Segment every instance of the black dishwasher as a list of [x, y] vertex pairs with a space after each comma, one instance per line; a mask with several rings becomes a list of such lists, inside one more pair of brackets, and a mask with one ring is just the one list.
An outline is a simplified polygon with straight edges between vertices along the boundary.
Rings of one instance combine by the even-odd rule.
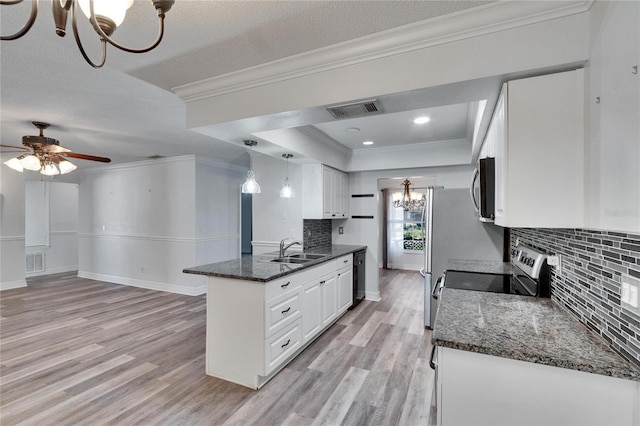
[[365, 281], [366, 259], [366, 250], [361, 250], [354, 253], [353, 266], [353, 304], [350, 309], [353, 309], [365, 296]]

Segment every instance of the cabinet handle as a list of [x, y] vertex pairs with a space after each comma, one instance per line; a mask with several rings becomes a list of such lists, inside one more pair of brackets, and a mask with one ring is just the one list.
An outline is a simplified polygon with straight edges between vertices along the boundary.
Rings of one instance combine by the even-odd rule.
[[290, 339], [288, 339], [286, 343], [282, 345], [281, 344], [281, 348], [283, 348], [289, 345], [290, 341]]
[[435, 356], [436, 346], [433, 346], [429, 362], [430, 367], [435, 370], [436, 369]]
[[348, 264], [348, 259], [346, 259], [342, 262], [346, 264], [347, 262]]
[[281, 311], [281, 312], [283, 315], [289, 312], [291, 308], [292, 307], [289, 307], [285, 310]]
[[335, 217], [336, 215], [337, 214], [332, 214], [332, 217]]
[[325, 284], [325, 282], [327, 281], [324, 280], [320, 281], [320, 284]]
[[289, 282], [286, 283], [281, 285], [281, 288], [285, 288], [291, 283]]

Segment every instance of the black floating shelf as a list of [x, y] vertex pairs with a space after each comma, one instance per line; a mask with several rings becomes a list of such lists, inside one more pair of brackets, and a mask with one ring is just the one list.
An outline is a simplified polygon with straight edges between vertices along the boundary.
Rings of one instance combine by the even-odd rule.
[[374, 197], [374, 194], [352, 194], [351, 197], [354, 198], [359, 198]]
[[374, 216], [370, 216], [356, 215], [352, 215], [351, 218], [354, 219], [374, 219]]

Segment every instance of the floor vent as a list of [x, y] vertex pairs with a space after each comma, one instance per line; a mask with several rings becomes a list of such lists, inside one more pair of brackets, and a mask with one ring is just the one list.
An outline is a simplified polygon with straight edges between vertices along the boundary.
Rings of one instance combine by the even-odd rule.
[[335, 118], [340, 119], [360, 117], [381, 112], [381, 107], [377, 99], [372, 99], [356, 103], [345, 104], [327, 107], [327, 111], [331, 113]]
[[26, 254], [26, 273], [44, 272], [45, 268], [44, 263], [44, 252], [34, 252]]

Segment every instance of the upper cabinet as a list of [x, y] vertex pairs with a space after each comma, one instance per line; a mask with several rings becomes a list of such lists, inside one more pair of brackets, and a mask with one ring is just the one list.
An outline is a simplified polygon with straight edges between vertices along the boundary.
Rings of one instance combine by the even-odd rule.
[[318, 164], [312, 165], [304, 165], [302, 168], [302, 213], [303, 219], [346, 219], [348, 216], [348, 174], [324, 165]]
[[589, 228], [640, 233], [640, 127], [639, 123], [640, 111], [640, 1], [624, 2], [595, 2], [592, 14], [592, 46], [588, 68], [590, 78], [588, 86], [589, 92], [586, 104], [589, 121], [587, 136], [586, 175], [587, 184], [586, 205], [587, 224]]
[[506, 227], [568, 228], [584, 228], [584, 71], [580, 69], [571, 71], [511, 81], [504, 85], [487, 134], [485, 153], [492, 153], [496, 160], [495, 224]]

